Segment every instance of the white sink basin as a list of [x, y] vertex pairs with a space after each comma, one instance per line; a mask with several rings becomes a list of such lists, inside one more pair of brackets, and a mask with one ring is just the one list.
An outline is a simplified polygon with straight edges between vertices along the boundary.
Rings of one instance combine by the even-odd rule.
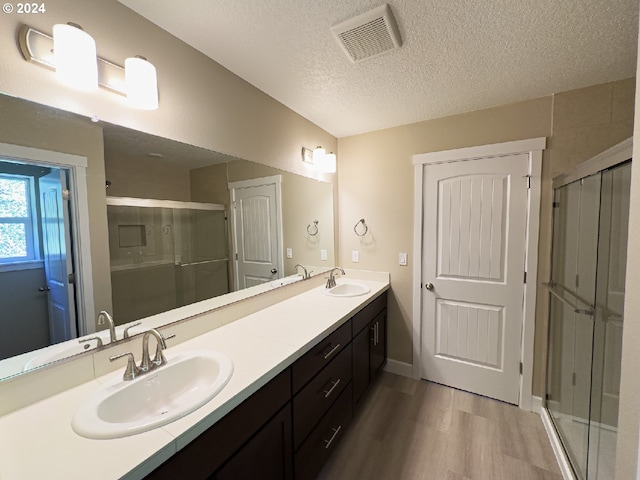
[[322, 292], [326, 295], [336, 297], [353, 297], [362, 295], [366, 294], [370, 292], [370, 288], [366, 285], [360, 283], [340, 281], [334, 288], [328, 289], [322, 286]]
[[233, 364], [230, 358], [221, 352], [205, 351], [198, 351], [167, 356], [167, 364], [152, 372], [139, 377], [131, 381], [123, 381], [120, 371], [117, 378], [104, 385], [78, 408], [72, 420], [72, 426], [75, 432], [84, 437], [98, 439], [119, 438], [147, 431], [169, 423], [190, 413], [210, 401], [228, 382], [233, 372]]

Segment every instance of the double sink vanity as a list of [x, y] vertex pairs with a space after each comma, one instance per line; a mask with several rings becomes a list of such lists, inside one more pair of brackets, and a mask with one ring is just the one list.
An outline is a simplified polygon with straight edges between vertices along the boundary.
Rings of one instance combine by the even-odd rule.
[[[49, 368], [52, 377], [71, 376], [92, 362], [93, 377], [29, 405], [23, 406], [0, 417], [0, 479], [9, 480], [40, 478], [147, 479], [315, 478], [348, 426], [367, 389], [386, 361], [386, 291], [389, 287], [388, 273], [353, 271], [338, 279], [336, 286], [327, 290], [321, 276], [284, 286], [275, 294], [264, 293], [239, 303], [250, 313], [226, 322], [224, 308], [175, 323], [162, 330], [166, 345], [141, 372], [129, 353], [139, 360], [142, 349], [141, 334], [120, 345]], [[32, 384], [14, 389], [18, 395], [25, 389], [38, 389], [37, 377], [37, 371]], [[144, 334], [145, 343], [157, 334]], [[3, 397], [13, 392], [5, 387]]]

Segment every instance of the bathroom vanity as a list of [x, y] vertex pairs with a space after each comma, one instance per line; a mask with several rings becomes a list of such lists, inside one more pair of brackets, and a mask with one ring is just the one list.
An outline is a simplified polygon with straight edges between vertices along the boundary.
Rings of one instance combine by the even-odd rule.
[[[367, 390], [386, 360], [386, 291], [389, 287], [388, 274], [356, 277], [349, 272], [345, 280], [355, 279], [371, 291], [358, 296], [328, 298], [323, 291], [322, 279], [314, 279], [285, 287], [296, 293], [286, 299], [263, 296], [248, 301], [263, 305], [247, 315], [203, 333], [203, 325], [211, 321], [206, 315], [168, 327], [163, 331], [185, 341], [169, 341], [165, 353], [169, 363], [173, 355], [195, 351], [214, 350], [228, 355], [234, 363], [234, 372], [228, 384], [208, 403], [178, 420], [139, 434], [104, 440], [84, 438], [73, 431], [71, 421], [75, 411], [87, 398], [109, 381], [122, 376], [124, 363], [115, 370], [105, 360], [116, 352], [131, 351], [139, 358], [140, 336], [120, 346], [48, 370], [51, 378], [59, 377], [59, 368], [66, 368], [65, 376], [75, 374], [88, 363], [95, 374], [94, 378], [0, 417], [0, 478], [7, 480], [38, 478], [150, 479], [315, 478], [344, 433]], [[28, 388], [38, 388], [35, 376]]]

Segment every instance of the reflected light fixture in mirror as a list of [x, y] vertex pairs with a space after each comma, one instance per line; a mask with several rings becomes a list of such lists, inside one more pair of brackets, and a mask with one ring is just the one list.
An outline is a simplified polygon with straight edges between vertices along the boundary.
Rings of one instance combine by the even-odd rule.
[[95, 40], [78, 25], [71, 23], [66, 24], [57, 24], [53, 26], [54, 59], [57, 77], [65, 84], [81, 90], [98, 90], [98, 73], [96, 47]]
[[148, 110], [156, 110], [158, 107], [158, 97], [156, 68], [142, 56], [136, 56], [125, 59], [125, 81], [127, 98], [131, 106], [141, 109]]

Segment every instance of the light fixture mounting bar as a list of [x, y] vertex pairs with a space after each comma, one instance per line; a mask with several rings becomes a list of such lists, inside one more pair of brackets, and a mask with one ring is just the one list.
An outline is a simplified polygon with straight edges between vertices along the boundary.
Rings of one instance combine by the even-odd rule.
[[[53, 38], [46, 34], [26, 25], [21, 25], [18, 36], [20, 49], [25, 59], [30, 62], [38, 64], [52, 70], [55, 70], [55, 64], [53, 50]], [[98, 82], [100, 86], [115, 93], [126, 96], [125, 79], [125, 72], [124, 68], [102, 58], [98, 57]]]

